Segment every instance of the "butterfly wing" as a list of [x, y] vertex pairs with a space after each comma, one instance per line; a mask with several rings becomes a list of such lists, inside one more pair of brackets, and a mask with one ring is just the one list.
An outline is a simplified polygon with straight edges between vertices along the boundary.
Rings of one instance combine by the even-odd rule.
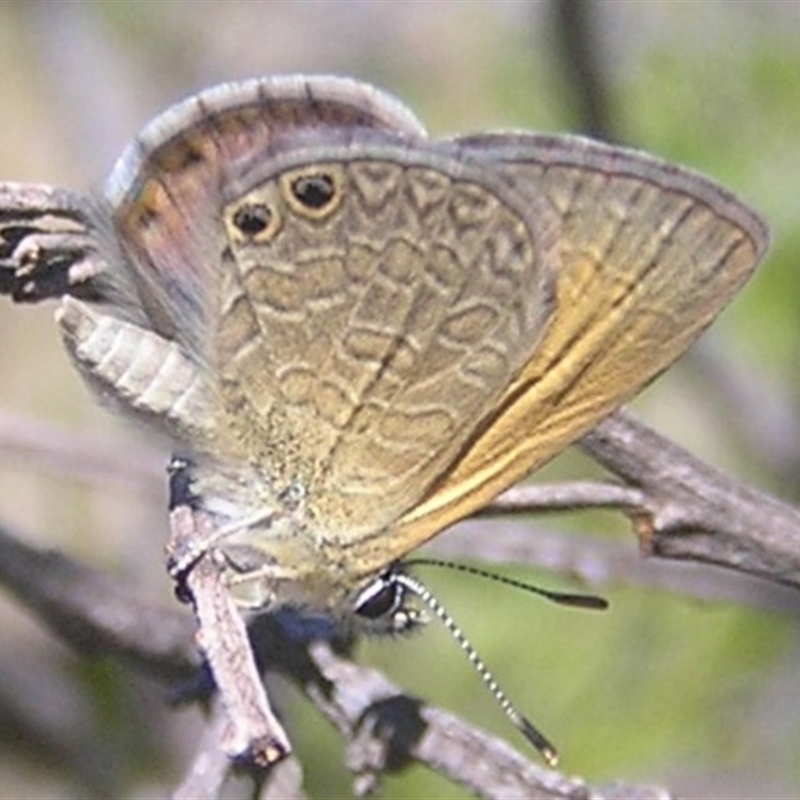
[[[242, 444], [242, 459], [259, 462], [273, 483], [306, 487], [310, 511], [328, 536], [346, 544], [384, 535], [386, 528], [415, 503], [454, 459], [477, 425], [523, 367], [553, 312], [551, 280], [556, 252], [555, 218], [542, 203], [519, 196], [503, 177], [448, 148], [386, 135], [328, 130], [323, 138], [295, 136], [263, 160], [259, 159], [228, 189], [231, 198], [224, 211], [230, 248], [222, 264], [222, 308], [216, 334], [217, 368], [228, 417], [222, 428]], [[309, 184], [330, 194], [304, 209], [298, 197]]]
[[[152, 121], [118, 162], [106, 188], [122, 265], [115, 268], [116, 279], [143, 312], [143, 348], [156, 337], [182, 345], [209, 385], [205, 415], [213, 420], [220, 457], [261, 465], [269, 483], [306, 485], [325, 528], [350, 541], [381, 530], [412, 505], [454, 457], [468, 434], [518, 371], [540, 335], [552, 302], [547, 285], [555, 241], [546, 208], [524, 202], [501, 175], [432, 148], [414, 117], [399, 104], [368, 86], [332, 78], [282, 78], [226, 86], [199, 94]], [[339, 270], [344, 286], [336, 286], [336, 266], [322, 259], [316, 272], [305, 249], [314, 241], [293, 240], [282, 273], [252, 261], [233, 267], [223, 218], [226, 206], [292, 157], [296, 167], [312, 165], [325, 154], [352, 164], [351, 187], [363, 201], [361, 210], [330, 243], [329, 250], [345, 245], [356, 255]], [[153, 370], [130, 369], [150, 359], [137, 345], [113, 374], [101, 375], [101, 355], [89, 359], [87, 342], [79, 343], [74, 331], [98, 327], [79, 306], [71, 305], [60, 318], [68, 346], [85, 372], [140, 416], [150, 400]], [[469, 259], [487, 258], [472, 270], [429, 259], [438, 236], [444, 237], [441, 252], [463, 249], [459, 235], [477, 243]], [[267, 310], [280, 282], [294, 282], [303, 308]], [[243, 315], [219, 311], [245, 297], [256, 310], [253, 330]], [[128, 380], [142, 372], [150, 381], [120, 390], [118, 371]], [[177, 436], [197, 425], [197, 420], [177, 419], [170, 424]], [[504, 237], [504, 223], [523, 229], [521, 237]], [[374, 164], [365, 163], [372, 147], [384, 148]], [[398, 230], [389, 258], [380, 248]], [[420, 258], [415, 262], [402, 254], [404, 241]], [[110, 335], [133, 341], [129, 330], [114, 329]], [[336, 154], [329, 149], [338, 136], [346, 142]], [[507, 219], [501, 214], [509, 202], [519, 207]], [[455, 185], [465, 188], [459, 197], [446, 194]], [[523, 258], [516, 245], [537, 249]], [[403, 320], [396, 315], [413, 294]], [[221, 419], [219, 396], [229, 416]]]
[[526, 365], [485, 419], [461, 457], [417, 506], [404, 516], [392, 538], [398, 554], [415, 546], [482, 505], [565, 448], [640, 389], [674, 361], [726, 305], [756, 267], [767, 246], [767, 229], [759, 217], [740, 201], [705, 178], [639, 153], [575, 138], [497, 134], [459, 139], [460, 146], [495, 164], [520, 192], [536, 198], [547, 197], [561, 220], [561, 244], [556, 281], [557, 312], [542, 342], [531, 352]]
[[[297, 131], [325, 131], [328, 127], [402, 132], [409, 139], [424, 137], [424, 130], [408, 110], [392, 98], [368, 86], [341, 78], [287, 76], [224, 85], [203, 92], [173, 107], [149, 123], [117, 163], [106, 185], [105, 198], [93, 203], [84, 197], [45, 187], [0, 186], [0, 291], [57, 294], [67, 291], [84, 299], [110, 301], [105, 319], [83, 304], [67, 303], [58, 318], [65, 343], [80, 371], [101, 395], [113, 398], [118, 409], [144, 420], [162, 417], [168, 431], [185, 444], [188, 431], [211, 429], [218, 409], [209, 374], [209, 344], [219, 293], [219, 261], [225, 245], [221, 215], [223, 188], [248, 160], [265, 152], [276, 137], [289, 137]], [[162, 368], [163, 354], [174, 350], [173, 342], [183, 349], [177, 374]], [[32, 277], [25, 253], [33, 252], [41, 263]], [[192, 377], [185, 368], [190, 361], [198, 367]], [[197, 402], [183, 403], [186, 390]], [[204, 449], [208, 441], [188, 443]], [[199, 381], [207, 389], [194, 391]], [[204, 419], [195, 418], [202, 406]]]
[[411, 113], [397, 101], [371, 87], [348, 79], [330, 77], [281, 76], [219, 86], [202, 92], [169, 109], [149, 123], [117, 163], [106, 185], [106, 195], [112, 206], [114, 231], [128, 262], [126, 270], [116, 270], [116, 278], [135, 295], [154, 331], [181, 342], [200, 360], [204, 357], [209, 306], [214, 304], [218, 286], [213, 268], [224, 246], [220, 216], [223, 186], [241, 169], [239, 165], [268, 148], [273, 139], [300, 130], [324, 130], [330, 127], [400, 131], [409, 138], [424, 137], [424, 129]]
[[[408, 166], [407, 153], [423, 152], [435, 160], [426, 164], [451, 179], [472, 168], [477, 184], [495, 185], [502, 208], [511, 207], [541, 242], [558, 226], [558, 246], [545, 245], [542, 268], [531, 269], [536, 278], [516, 284], [521, 292], [532, 291], [529, 310], [538, 322], [499, 359], [514, 368], [490, 391], [482, 388], [451, 417], [434, 388], [437, 382], [456, 390], [465, 374], [487, 384], [483, 367], [425, 368], [420, 347], [399, 384], [396, 371], [405, 347], [391, 302], [370, 304], [382, 279], [352, 280], [357, 295], [345, 298], [345, 309], [363, 309], [368, 324], [352, 332], [358, 313], [331, 320], [319, 312], [305, 320], [329, 349], [325, 358], [305, 360], [333, 385], [369, 362], [378, 368], [371, 383], [341, 404], [333, 394], [309, 415], [308, 383], [288, 381], [265, 396], [293, 395], [299, 412], [294, 440], [306, 454], [320, 453], [319, 496], [357, 495], [359, 482], [373, 489], [389, 478], [392, 447], [400, 467], [396, 493], [368, 509], [362, 499], [319, 511], [352, 527], [349, 559], [370, 571], [401, 555], [475, 509], [567, 446], [669, 365], [716, 316], [754, 269], [767, 244], [766, 227], [747, 207], [705, 179], [646, 156], [576, 138], [502, 134], [465, 137], [443, 146], [450, 155], [433, 155], [419, 123], [401, 104], [369, 87], [342, 79], [293, 77], [247, 82], [203, 92], [151, 122], [118, 164], [107, 185], [114, 231], [81, 199], [77, 217], [49, 189], [44, 197], [24, 197], [6, 184], [0, 200], [14, 215], [0, 221], [1, 291], [52, 294], [55, 282], [26, 283], [29, 242], [35, 249], [54, 225], [40, 212], [50, 204], [61, 227], [49, 253], [67, 253], [65, 241], [88, 247], [77, 258], [54, 264], [61, 291], [80, 293], [82, 277], [89, 295], [96, 274], [110, 272], [118, 293], [156, 335], [180, 344], [204, 369], [224, 338], [217, 338], [224, 271], [213, 269], [227, 248], [221, 209], [230, 202], [232, 189], [278, 140], [320, 134], [323, 145], [330, 131], [349, 131], [352, 147], [361, 148], [361, 135], [378, 130], [405, 140], [388, 159]], [[426, 333], [440, 343], [456, 332], [480, 329], [479, 296], [493, 290], [471, 278], [456, 298], [454, 314], [438, 310]], [[262, 316], [257, 322], [279, 364], [303, 363], [283, 328]], [[318, 449], [301, 423], [335, 419], [342, 410], [347, 418]], [[334, 366], [334, 350], [345, 354], [349, 346], [356, 367]], [[399, 208], [407, 207], [418, 184], [411, 180]], [[55, 262], [39, 260], [38, 276], [45, 276]], [[473, 338], [476, 353], [493, 338]], [[401, 516], [388, 537], [381, 526]], [[421, 261], [411, 270], [418, 278], [426, 267]], [[438, 235], [420, 228], [420, 239]], [[109, 259], [126, 263], [107, 270]], [[105, 236], [107, 245], [91, 248]]]

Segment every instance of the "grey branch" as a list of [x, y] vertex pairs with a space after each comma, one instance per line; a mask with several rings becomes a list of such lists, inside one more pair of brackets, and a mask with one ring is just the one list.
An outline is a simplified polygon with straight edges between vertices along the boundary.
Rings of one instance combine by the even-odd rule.
[[623, 411], [618, 411], [601, 423], [581, 441], [581, 447], [622, 482], [586, 481], [517, 487], [503, 494], [481, 512], [482, 516], [515, 516], [537, 512], [603, 508], [620, 510], [631, 520], [643, 555], [715, 565], [796, 588], [800, 587], [800, 511], [766, 493], [745, 485], [705, 463]]
[[643, 501], [627, 508], [621, 506], [633, 521], [644, 553], [659, 557], [714, 564], [800, 588], [800, 511], [765, 493], [744, 485], [704, 463], [684, 449], [656, 433], [624, 412], [617, 412], [594, 429], [582, 442], [582, 446], [599, 462], [630, 485], [644, 492]]
[[[302, 688], [314, 704], [339, 729], [347, 743], [348, 764], [357, 775], [357, 786], [363, 790], [374, 784], [379, 774], [413, 761], [423, 763], [467, 787], [482, 797], [562, 798], [669, 797], [663, 789], [642, 786], [593, 787], [535, 764], [503, 742], [436, 708], [404, 694], [380, 675], [337, 655], [325, 642], [297, 642], [275, 619], [263, 617], [252, 640], [255, 649]], [[188, 617], [177, 611], [155, 607], [121, 588], [103, 573], [77, 564], [66, 557], [36, 550], [0, 528], [0, 579], [55, 632], [77, 649], [109, 654], [167, 682], [187, 675], [196, 665]], [[225, 784], [238, 776], [235, 762], [221, 760], [218, 753], [225, 724], [214, 711], [194, 761], [175, 797], [219, 797]], [[301, 797], [297, 763], [272, 772], [262, 788], [262, 798], [282, 796], [288, 782], [296, 797]], [[283, 781], [284, 789], [277, 790], [273, 781]], [[464, 766], [481, 761], [482, 769]]]
[[[800, 551], [800, 514], [794, 509], [707, 466], [681, 448], [622, 413], [615, 414], [584, 439], [581, 445], [618, 478], [616, 482], [587, 482], [516, 489], [499, 499], [486, 513], [519, 514], [534, 511], [600, 507], [622, 510], [633, 522], [643, 551], [650, 556], [721, 565], [733, 571], [760, 576], [775, 584], [797, 587]], [[421, 762], [464, 785], [481, 797], [662, 797], [664, 790], [638, 786], [593, 787], [533, 763], [504, 743], [427, 704], [403, 694], [373, 670], [364, 670], [323, 643], [297, 642], [271, 618], [262, 619], [251, 639], [261, 658], [296, 682], [345, 739], [347, 758], [360, 792], [372, 788], [381, 774], [412, 761]], [[124, 590], [101, 573], [78, 565], [59, 554], [39, 552], [0, 530], [0, 580], [57, 633], [78, 649], [107, 653], [167, 682], [197, 668], [188, 617], [156, 607]], [[208, 758], [220, 748], [219, 722], [214, 712], [191, 769], [175, 796], [217, 797], [230, 780], [243, 779], [232, 762]], [[262, 798], [289, 792], [301, 798], [299, 765], [295, 762], [271, 774], [260, 789]], [[275, 788], [279, 776], [287, 783]], [[481, 770], [470, 768], [480, 761]]]

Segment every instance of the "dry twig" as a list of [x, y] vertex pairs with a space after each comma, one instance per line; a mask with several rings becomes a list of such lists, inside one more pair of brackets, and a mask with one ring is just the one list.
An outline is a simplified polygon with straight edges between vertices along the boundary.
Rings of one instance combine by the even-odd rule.
[[[800, 554], [800, 513], [773, 498], [739, 484], [620, 412], [603, 423], [583, 441], [583, 446], [623, 482], [587, 482], [516, 489], [499, 499], [489, 511], [507, 514], [546, 510], [599, 507], [620, 509], [633, 520], [644, 552], [651, 556], [713, 563], [796, 587]], [[373, 670], [365, 670], [335, 652], [324, 642], [297, 641], [270, 617], [259, 623], [254, 643], [271, 665], [297, 682], [348, 742], [348, 761], [362, 790], [372, 787], [378, 775], [413, 760], [425, 763], [484, 797], [611, 797], [608, 791], [541, 768], [500, 742], [446, 713], [402, 694]], [[0, 579], [61, 636], [80, 649], [110, 654], [166, 681], [195, 669], [189, 622], [178, 613], [156, 608], [124, 591], [100, 573], [78, 565], [58, 554], [37, 552], [6, 532], [0, 532]], [[230, 765], [209, 756], [218, 742], [218, 714], [212, 714], [207, 735], [202, 741], [195, 762], [177, 796], [213, 796], [230, 777]], [[659, 790], [625, 787], [637, 796], [658, 796]], [[297, 767], [283, 770], [299, 782]], [[275, 795], [272, 781], [262, 791]]]

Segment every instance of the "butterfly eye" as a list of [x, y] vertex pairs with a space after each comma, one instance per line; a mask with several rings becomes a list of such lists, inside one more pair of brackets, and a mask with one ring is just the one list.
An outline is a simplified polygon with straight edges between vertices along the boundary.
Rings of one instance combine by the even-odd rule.
[[391, 578], [393, 577], [389, 574], [380, 576], [361, 591], [354, 603], [354, 612], [360, 616], [370, 620], [374, 620], [387, 617], [401, 607], [403, 598], [403, 587]]
[[342, 183], [340, 170], [334, 167], [316, 167], [293, 171], [282, 176], [281, 186], [287, 202], [294, 211], [303, 216], [313, 219], [322, 219], [334, 211], [339, 205], [342, 199]]
[[225, 217], [229, 233], [235, 241], [245, 242], [264, 243], [272, 239], [280, 226], [280, 218], [276, 211], [268, 204], [262, 201], [244, 200], [233, 205], [226, 213]]

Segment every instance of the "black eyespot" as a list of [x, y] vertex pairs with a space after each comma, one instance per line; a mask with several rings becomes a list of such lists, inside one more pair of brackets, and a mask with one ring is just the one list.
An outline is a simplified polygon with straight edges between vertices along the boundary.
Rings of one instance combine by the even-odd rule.
[[270, 223], [272, 216], [270, 209], [264, 204], [260, 203], [252, 203], [243, 205], [234, 212], [232, 219], [233, 225], [244, 235], [250, 237], [254, 237], [266, 230]]
[[336, 188], [333, 178], [326, 174], [313, 174], [299, 177], [292, 182], [291, 190], [296, 200], [309, 209], [318, 210], [328, 205], [335, 195]]

